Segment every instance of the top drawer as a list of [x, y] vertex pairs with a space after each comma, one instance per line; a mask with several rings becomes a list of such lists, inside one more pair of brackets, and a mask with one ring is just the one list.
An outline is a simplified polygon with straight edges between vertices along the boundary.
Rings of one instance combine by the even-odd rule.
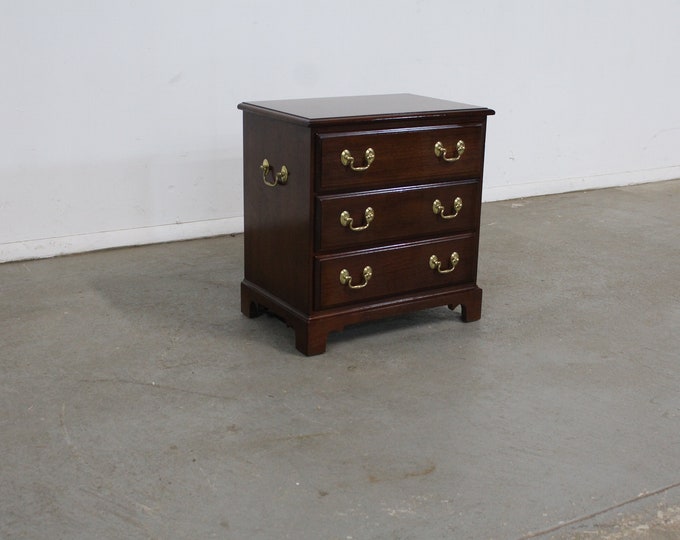
[[468, 125], [451, 125], [389, 130], [318, 134], [319, 143], [317, 147], [320, 170], [317, 184], [320, 191], [336, 191], [430, 182], [435, 178], [458, 179], [480, 177], [482, 168], [483, 148], [483, 133], [481, 124]]

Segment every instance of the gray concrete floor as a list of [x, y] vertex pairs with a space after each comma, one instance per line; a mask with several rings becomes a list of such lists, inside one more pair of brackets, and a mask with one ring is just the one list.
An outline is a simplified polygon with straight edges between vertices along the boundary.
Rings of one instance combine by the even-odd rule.
[[327, 354], [307, 359], [295, 350], [293, 332], [272, 316], [249, 320], [239, 312], [239, 283], [242, 276], [242, 237], [235, 236], [0, 265], [0, 538], [64, 539], [354, 539], [680, 538], [680, 181], [647, 185], [484, 204], [479, 280], [485, 294], [482, 321], [466, 324], [444, 307], [358, 326], [330, 336]]

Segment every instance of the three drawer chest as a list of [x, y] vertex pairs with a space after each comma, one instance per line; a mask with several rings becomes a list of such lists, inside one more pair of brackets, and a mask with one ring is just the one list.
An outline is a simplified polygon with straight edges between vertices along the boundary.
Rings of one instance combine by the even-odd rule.
[[463, 321], [475, 321], [481, 317], [482, 291], [476, 283], [486, 122], [491, 109], [409, 94], [248, 102], [238, 104], [243, 113], [244, 169], [244, 278], [241, 284], [241, 312], [252, 318], [268, 310], [294, 328], [296, 348], [307, 356], [325, 352], [328, 334], [351, 324], [437, 306], [460, 307]]

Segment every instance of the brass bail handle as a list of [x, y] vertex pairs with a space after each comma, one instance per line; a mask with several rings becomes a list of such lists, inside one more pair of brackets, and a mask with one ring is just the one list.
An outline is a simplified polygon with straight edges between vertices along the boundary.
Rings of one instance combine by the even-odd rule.
[[447, 274], [453, 272], [460, 259], [459, 254], [455, 251], [451, 254], [450, 259], [451, 266], [449, 269], [443, 270], [441, 268], [442, 263], [436, 255], [432, 255], [429, 259], [429, 265], [431, 269], [436, 271], [441, 274]]
[[369, 168], [375, 159], [375, 152], [372, 148], [368, 148], [364, 153], [366, 165], [357, 167], [353, 164], [355, 160], [351, 153], [348, 149], [343, 150], [341, 153], [340, 159], [343, 166], [347, 167], [348, 166], [354, 171], [360, 172], [365, 171]]
[[465, 151], [466, 148], [463, 140], [459, 140], [456, 144], [457, 155], [453, 157], [447, 157], [447, 150], [444, 146], [442, 142], [438, 141], [435, 144], [434, 148], [434, 152], [436, 156], [441, 158], [448, 162], [454, 162], [459, 160]]
[[281, 168], [280, 172], [274, 174], [274, 181], [272, 182], [268, 181], [267, 178], [271, 170], [273, 170], [268, 161], [265, 157], [260, 168], [262, 171], [264, 183], [268, 186], [273, 187], [286, 184], [288, 180], [288, 175], [289, 173], [287, 168], [284, 164]]
[[347, 269], [342, 269], [340, 273], [339, 279], [341, 284], [345, 285], [351, 289], [360, 289], [365, 287], [368, 283], [372, 276], [373, 272], [371, 266], [365, 266], [362, 273], [364, 281], [358, 285], [352, 285], [352, 277]]
[[340, 215], [340, 224], [344, 227], [348, 227], [352, 231], [362, 231], [368, 228], [375, 217], [375, 213], [372, 207], [367, 207], [364, 213], [365, 225], [361, 226], [353, 226], [353, 219], [348, 211], [343, 211]]
[[462, 198], [456, 197], [454, 200], [453, 208], [455, 212], [454, 214], [445, 214], [445, 207], [439, 199], [435, 199], [433, 203], [432, 209], [434, 214], [438, 215], [444, 219], [452, 219], [457, 217], [459, 213], [463, 206]]

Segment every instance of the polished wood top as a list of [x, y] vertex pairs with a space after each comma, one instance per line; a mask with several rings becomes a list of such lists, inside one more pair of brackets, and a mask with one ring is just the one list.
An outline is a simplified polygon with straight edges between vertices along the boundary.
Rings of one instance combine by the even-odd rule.
[[446, 116], [452, 113], [471, 112], [483, 115], [492, 115], [495, 111], [483, 107], [411, 94], [388, 94], [384, 95], [374, 95], [316, 98], [245, 102], [238, 105], [239, 109], [259, 114], [284, 117], [289, 121], [306, 125], [319, 125], [330, 124], [342, 121], [373, 120], [403, 118], [415, 118], [439, 116]]

